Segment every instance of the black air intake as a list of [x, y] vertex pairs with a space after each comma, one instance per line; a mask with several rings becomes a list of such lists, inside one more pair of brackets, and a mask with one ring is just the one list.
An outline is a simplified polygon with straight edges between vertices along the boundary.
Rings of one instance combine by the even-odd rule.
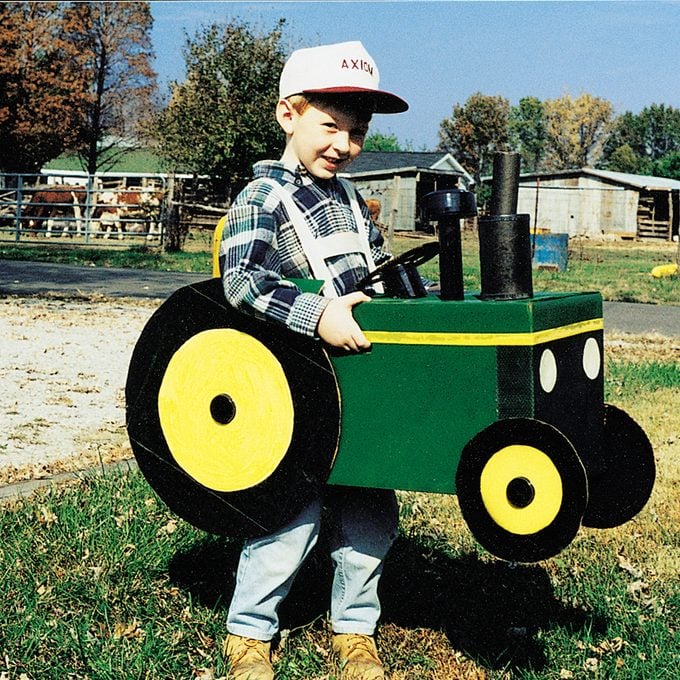
[[533, 295], [529, 214], [516, 214], [520, 159], [517, 153], [498, 153], [494, 156], [492, 191], [489, 215], [478, 218], [479, 235], [481, 282], [481, 298], [485, 300], [507, 300], [529, 298]]

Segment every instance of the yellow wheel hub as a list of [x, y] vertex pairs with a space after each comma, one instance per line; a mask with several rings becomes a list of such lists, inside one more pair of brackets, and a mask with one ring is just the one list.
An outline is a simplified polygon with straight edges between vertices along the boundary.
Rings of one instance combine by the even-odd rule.
[[193, 336], [178, 349], [169, 361], [158, 394], [158, 406], [161, 429], [173, 458], [184, 471], [203, 486], [221, 492], [237, 491], [255, 486], [271, 475], [285, 456], [291, 442], [294, 420], [293, 400], [283, 368], [272, 352], [251, 336], [238, 330], [221, 328], [203, 331]]
[[501, 527], [512, 534], [521, 535], [534, 534], [549, 526], [556, 517], [562, 504], [563, 496], [562, 480], [558, 470], [547, 455], [534, 447], [523, 445], [510, 445], [493, 454], [484, 466], [480, 478], [480, 489], [482, 501], [491, 518]]

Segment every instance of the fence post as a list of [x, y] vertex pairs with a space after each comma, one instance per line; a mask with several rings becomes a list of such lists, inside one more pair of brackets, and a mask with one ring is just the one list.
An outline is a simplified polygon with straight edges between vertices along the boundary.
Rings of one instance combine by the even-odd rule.
[[86, 184], [85, 197], [85, 243], [89, 244], [90, 242], [92, 207], [93, 204], [92, 199], [93, 177], [94, 176], [88, 173], [88, 179]]
[[16, 209], [15, 213], [16, 217], [15, 224], [15, 241], [19, 243], [21, 236], [21, 223], [23, 199], [23, 176], [19, 174], [17, 176], [16, 203]]

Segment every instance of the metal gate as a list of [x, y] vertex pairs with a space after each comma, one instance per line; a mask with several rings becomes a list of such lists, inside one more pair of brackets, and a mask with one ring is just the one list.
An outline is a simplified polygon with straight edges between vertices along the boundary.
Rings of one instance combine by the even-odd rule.
[[0, 242], [43, 242], [47, 239], [77, 245], [114, 245], [126, 247], [142, 244], [159, 245], [163, 243], [168, 199], [167, 179], [164, 175], [132, 173], [98, 173], [94, 175], [83, 173], [59, 173], [51, 171], [38, 174], [0, 174]]

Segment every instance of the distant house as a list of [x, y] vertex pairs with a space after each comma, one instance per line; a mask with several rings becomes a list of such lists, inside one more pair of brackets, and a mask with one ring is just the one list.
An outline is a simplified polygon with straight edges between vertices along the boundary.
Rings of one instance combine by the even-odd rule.
[[572, 171], [520, 175], [517, 212], [530, 214], [532, 227], [548, 231], [574, 235], [611, 236], [629, 238], [672, 240], [677, 237], [680, 218], [680, 180], [583, 168]]
[[455, 159], [451, 154], [442, 152], [377, 152], [365, 151], [341, 174], [353, 181], [365, 200], [378, 202], [380, 211], [378, 220], [391, 230], [398, 231], [413, 231], [425, 228], [424, 217], [420, 214], [419, 207], [422, 197], [433, 191], [457, 187], [468, 188], [474, 180]]

